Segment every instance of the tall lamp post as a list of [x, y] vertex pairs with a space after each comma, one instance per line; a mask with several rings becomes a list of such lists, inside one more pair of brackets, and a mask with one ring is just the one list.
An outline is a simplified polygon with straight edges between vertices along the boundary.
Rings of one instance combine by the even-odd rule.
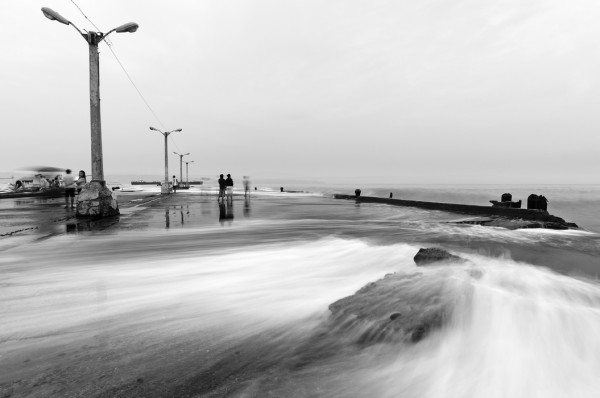
[[193, 163], [195, 161], [187, 161], [185, 162], [186, 164], [186, 185], [188, 188], [190, 187], [189, 182], [189, 178], [188, 169], [189, 163]]
[[190, 153], [180, 154], [176, 152], [172, 152], [175, 154], [179, 156], [180, 158], [180, 180], [179, 178], [180, 184], [183, 180], [182, 175], [182, 165], [183, 161], [182, 160], [184, 156], [190, 155]]
[[73, 26], [88, 44], [89, 48], [90, 94], [90, 102], [92, 179], [90, 183], [86, 184], [79, 196], [76, 216], [81, 217], [101, 217], [119, 215], [118, 205], [111, 192], [105, 185], [103, 166], [99, 85], [99, 61], [98, 44], [113, 32], [122, 33], [126, 32], [133, 33], [139, 28], [137, 23], [130, 22], [113, 29], [106, 33], [89, 31], [84, 33], [70, 21], [51, 9], [43, 6], [42, 12], [48, 19], [57, 21], [63, 24]]
[[164, 181], [161, 187], [161, 194], [169, 194], [170, 192], [169, 184], [168, 161], [168, 141], [167, 139], [170, 134], [174, 132], [181, 132], [183, 129], [178, 129], [164, 132], [160, 130], [153, 127], [149, 127], [150, 130], [159, 132], [159, 133], [163, 134], [164, 138], [165, 158], [165, 170]]

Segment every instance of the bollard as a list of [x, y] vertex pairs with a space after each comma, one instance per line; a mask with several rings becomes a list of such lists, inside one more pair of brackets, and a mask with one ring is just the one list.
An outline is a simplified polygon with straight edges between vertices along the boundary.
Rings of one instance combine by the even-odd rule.
[[527, 209], [537, 209], [538, 207], [538, 195], [532, 194], [528, 196], [527, 203]]
[[547, 211], [547, 206], [548, 200], [542, 195], [541, 194], [538, 198], [538, 207], [540, 210]]

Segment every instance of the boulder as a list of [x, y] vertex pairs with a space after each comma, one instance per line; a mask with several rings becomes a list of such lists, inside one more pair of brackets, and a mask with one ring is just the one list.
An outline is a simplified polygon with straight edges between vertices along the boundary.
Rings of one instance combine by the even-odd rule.
[[335, 340], [341, 343], [345, 341], [364, 346], [383, 343], [398, 342], [408, 344], [414, 344], [426, 338], [435, 331], [443, 327], [450, 319], [457, 303], [465, 302], [472, 293], [471, 281], [482, 277], [468, 267], [456, 269], [446, 267], [441, 267], [425, 274], [419, 270], [411, 274], [388, 274], [384, 278], [366, 285], [354, 294], [336, 301], [329, 306], [331, 313], [327, 326], [328, 332], [335, 336]]
[[417, 266], [422, 266], [438, 262], [464, 262], [465, 260], [458, 256], [453, 255], [442, 249], [436, 248], [421, 248], [415, 256], [414, 260]]

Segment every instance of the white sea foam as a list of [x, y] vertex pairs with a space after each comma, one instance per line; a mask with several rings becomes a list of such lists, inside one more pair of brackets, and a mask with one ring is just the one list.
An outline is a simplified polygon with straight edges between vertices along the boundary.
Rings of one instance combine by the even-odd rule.
[[[600, 341], [597, 337], [600, 332], [600, 286], [595, 282], [573, 279], [548, 270], [504, 260], [471, 257], [480, 273], [480, 278], [471, 278], [460, 266], [454, 267], [454, 277], [463, 282], [449, 285], [459, 289], [455, 296], [469, 299], [457, 301], [449, 324], [414, 346], [379, 346], [364, 350], [351, 361], [357, 365], [346, 371], [355, 382], [350, 382], [350, 387], [327, 396], [342, 396], [347, 392], [352, 396], [403, 397], [461, 397], [465, 398], [494, 397], [526, 398], [537, 397], [598, 397], [600, 390]], [[448, 267], [428, 269], [428, 277], [435, 278], [437, 273], [447, 278]], [[332, 379], [339, 381], [340, 374]]]
[[[51, 369], [57, 359], [36, 354], [60, 346], [79, 346], [90, 339], [113, 339], [107, 349], [119, 349], [121, 356], [89, 355], [73, 356], [69, 365], [83, 372], [101, 358], [109, 367], [128, 357], [143, 358], [131, 366], [148, 366], [142, 359], [156, 355], [156, 349], [178, 340], [190, 343], [211, 331], [214, 345], [232, 337], [241, 338], [278, 328], [300, 330], [308, 336], [328, 315], [328, 305], [391, 272], [423, 275], [424, 280], [438, 279], [456, 299], [448, 323], [417, 344], [381, 344], [365, 348], [350, 346], [331, 357], [308, 365], [293, 376], [286, 367], [268, 385], [273, 393], [314, 391], [313, 396], [338, 397], [532, 397], [599, 396], [600, 344], [600, 288], [596, 282], [563, 276], [549, 270], [505, 259], [461, 254], [470, 261], [465, 265], [416, 268], [412, 259], [419, 247], [407, 244], [375, 245], [360, 239], [325, 238], [313, 241], [288, 239], [271, 243], [240, 245], [240, 238], [225, 236], [212, 246], [206, 243], [221, 227], [196, 229], [95, 234], [93, 241], [77, 236], [61, 236], [36, 243], [31, 250], [12, 251], [0, 261], [2, 272], [0, 295], [0, 357], [17, 374], [25, 356], [35, 353], [39, 369]], [[462, 240], [467, 234], [494, 241], [516, 239], [522, 243], [535, 244], [546, 237], [569, 237], [561, 232], [513, 231], [438, 223], [422, 224], [431, 236], [436, 233]], [[271, 226], [295, 230], [294, 221], [272, 221]], [[252, 230], [255, 224], [237, 226], [235, 231]], [[85, 377], [71, 388], [80, 389]], [[160, 355], [176, 355], [163, 348]], [[419, 289], [419, 279], [415, 279], [415, 289]], [[172, 364], [181, 358], [170, 358]]]
[[[37, 253], [20, 253], [1, 265], [6, 269], [11, 268], [13, 272], [5, 272], [2, 281], [4, 286], [1, 292], [3, 327], [0, 331], [0, 341], [15, 343], [26, 341], [29, 346], [52, 344], [45, 337], [66, 334], [71, 340], [75, 329], [82, 339], [93, 332], [92, 325], [99, 322], [126, 329], [134, 336], [141, 331], [135, 329], [137, 324], [152, 324], [157, 333], [168, 335], [171, 331], [166, 325], [176, 323], [187, 330], [229, 326], [233, 323], [239, 326], [267, 328], [312, 317], [326, 312], [329, 304], [339, 298], [352, 293], [368, 281], [380, 278], [386, 273], [414, 265], [407, 260], [415, 249], [407, 245], [385, 246], [371, 246], [356, 240], [329, 239], [291, 244], [272, 244], [236, 250], [230, 249], [221, 254], [218, 249], [195, 253], [191, 250], [179, 256], [172, 251], [162, 254], [156, 251], [144, 253], [144, 245], [167, 248], [176, 242], [179, 234], [156, 236], [152, 242], [135, 241], [135, 234], [121, 234], [116, 236], [98, 236], [94, 246], [77, 248], [80, 239], [66, 236], [38, 244]], [[103, 249], [115, 245], [117, 239], [125, 248], [128, 241], [134, 248], [109, 255]], [[72, 255], [44, 250], [68, 247]]]

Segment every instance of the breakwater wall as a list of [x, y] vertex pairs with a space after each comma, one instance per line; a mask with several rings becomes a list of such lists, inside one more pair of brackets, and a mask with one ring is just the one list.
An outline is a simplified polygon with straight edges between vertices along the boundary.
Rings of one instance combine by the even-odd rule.
[[419, 201], [375, 197], [334, 194], [334, 199], [343, 199], [354, 200], [358, 203], [380, 203], [399, 206], [413, 207], [431, 210], [436, 210], [457, 213], [472, 215], [497, 217], [501, 217], [534, 221], [558, 223], [566, 225], [571, 224], [559, 217], [551, 215], [546, 211], [538, 210], [485, 206], [447, 203]]

